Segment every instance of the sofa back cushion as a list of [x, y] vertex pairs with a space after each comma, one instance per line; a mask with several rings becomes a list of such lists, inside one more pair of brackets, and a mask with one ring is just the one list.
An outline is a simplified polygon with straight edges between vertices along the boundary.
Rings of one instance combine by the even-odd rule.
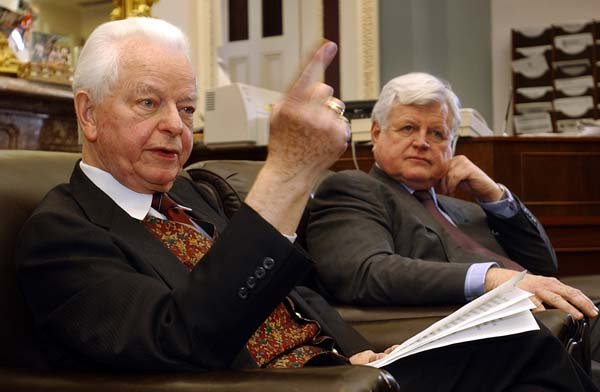
[[58, 184], [68, 182], [73, 167], [80, 154], [70, 153], [18, 150], [0, 150], [0, 206], [2, 206], [0, 224], [0, 312], [4, 315], [0, 324], [0, 366], [27, 367], [40, 364], [41, 358], [34, 344], [31, 317], [17, 284], [14, 255], [17, 238], [21, 228], [34, 209], [49, 190]]

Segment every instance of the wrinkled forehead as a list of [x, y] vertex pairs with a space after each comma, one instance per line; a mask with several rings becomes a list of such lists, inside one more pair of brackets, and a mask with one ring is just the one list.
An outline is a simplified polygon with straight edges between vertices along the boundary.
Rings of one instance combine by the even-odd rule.
[[391, 106], [386, 119], [386, 124], [388, 125], [395, 120], [407, 118], [414, 118], [418, 117], [423, 120], [434, 122], [438, 121], [445, 122], [444, 126], [447, 126], [450, 131], [452, 122], [451, 114], [446, 103], [432, 102], [421, 104], [403, 104], [399, 102], [394, 102]]
[[151, 64], [158, 63], [162, 63], [171, 58], [177, 58], [178, 60], [185, 59], [187, 64], [191, 67], [191, 63], [189, 57], [185, 51], [178, 47], [162, 41], [152, 40], [147, 37], [139, 35], [135, 35], [123, 39], [115, 44], [119, 55], [120, 64], [139, 63], [147, 63]]
[[118, 68], [120, 84], [141, 93], [154, 90], [164, 83], [168, 83], [171, 87], [175, 86], [179, 89], [187, 90], [187, 94], [196, 96], [196, 80], [191, 63], [186, 53], [179, 49], [162, 44], [139, 39], [132, 39], [121, 43]]

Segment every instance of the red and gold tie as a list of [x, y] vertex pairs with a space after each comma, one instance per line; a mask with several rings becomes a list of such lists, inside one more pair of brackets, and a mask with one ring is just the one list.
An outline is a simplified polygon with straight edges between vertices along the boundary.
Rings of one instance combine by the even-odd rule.
[[[246, 347], [251, 356], [259, 367], [302, 367], [310, 360], [322, 354], [336, 357], [337, 363], [340, 364], [340, 357], [330, 351], [334, 343], [333, 339], [320, 334], [320, 327], [317, 322], [302, 318], [295, 313], [293, 304], [287, 297], [259, 327], [247, 342]], [[198, 263], [211, 247], [213, 240], [200, 233], [187, 213], [174, 201], [167, 194], [153, 194], [152, 207], [167, 217], [165, 221], [148, 215], [143, 222], [146, 228], [156, 237], [190, 270]]]
[[180, 206], [179, 206], [169, 197], [165, 194], [154, 194], [152, 207], [167, 217], [167, 220], [159, 219], [154, 217], [148, 216], [144, 219], [144, 226], [157, 238], [190, 270], [197, 264], [212, 245], [213, 240], [196, 229], [191, 219]]
[[187, 214], [183, 208], [181, 207], [172, 199], [165, 193], [153, 193], [152, 206], [153, 208], [161, 213], [166, 216], [169, 221], [173, 221], [185, 224], [194, 227], [194, 225], [191, 219]]

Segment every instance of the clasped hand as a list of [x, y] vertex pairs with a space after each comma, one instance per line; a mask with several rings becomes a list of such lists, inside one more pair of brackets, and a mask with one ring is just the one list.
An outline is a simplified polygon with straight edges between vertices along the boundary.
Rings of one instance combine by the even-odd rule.
[[468, 159], [466, 156], [458, 155], [449, 160], [445, 175], [440, 179], [436, 185], [437, 192], [444, 195], [453, 196], [458, 189], [474, 197], [483, 202], [493, 202], [501, 199], [503, 192], [495, 181], [494, 181], [482, 170]]

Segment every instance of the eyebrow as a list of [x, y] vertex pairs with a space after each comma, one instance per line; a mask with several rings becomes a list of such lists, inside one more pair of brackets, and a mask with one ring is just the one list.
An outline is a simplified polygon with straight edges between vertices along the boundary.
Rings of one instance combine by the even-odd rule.
[[154, 94], [158, 94], [160, 93], [159, 89], [149, 84], [142, 82], [140, 82], [135, 85], [133, 89], [134, 93], [138, 95], [141, 94], [147, 94], [149, 93]]
[[[134, 86], [133, 90], [135, 95], [141, 95], [150, 94], [161, 95], [161, 90], [154, 86], [145, 82], [139, 82]], [[187, 101], [187, 100], [191, 101], [196, 102], [198, 98], [198, 96], [194, 86], [194, 91], [187, 95], [180, 101]]]
[[[408, 124], [415, 125], [419, 122], [413, 117], [409, 115], [396, 122], [388, 122], [387, 126], [389, 127], [398, 129]], [[448, 124], [443, 121], [434, 120], [434, 121], [428, 124], [428, 128], [441, 128], [445, 131], [449, 132], [451, 128]]]

